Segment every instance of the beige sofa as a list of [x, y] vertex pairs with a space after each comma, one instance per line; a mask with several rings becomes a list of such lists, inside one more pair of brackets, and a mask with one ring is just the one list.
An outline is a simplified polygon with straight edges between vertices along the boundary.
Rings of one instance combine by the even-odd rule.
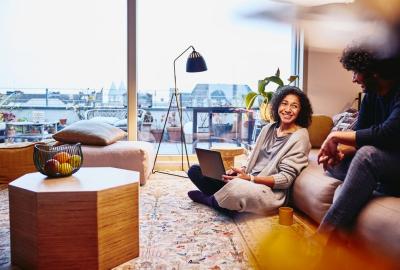
[[[313, 124], [309, 129], [310, 137], [313, 147], [309, 157], [309, 165], [300, 175], [295, 181], [293, 189], [293, 201], [296, 208], [318, 223], [320, 222], [332, 203], [335, 193], [340, 192], [340, 186], [342, 182], [330, 176], [323, 171], [322, 166], [317, 164], [317, 157], [318, 149], [329, 132], [332, 127], [332, 121], [328, 116], [313, 116]], [[354, 234], [362, 244], [373, 251], [380, 251], [399, 262], [399, 268], [400, 266], [400, 198], [396, 197], [385, 196], [373, 198], [361, 212], [357, 219]]]
[[[137, 171], [140, 173], [140, 184], [144, 185], [152, 172], [152, 168], [155, 156], [155, 152], [152, 144], [147, 142], [137, 141], [118, 141], [106, 146], [98, 146], [82, 145], [82, 151], [84, 157], [82, 167], [112, 167]], [[32, 158], [34, 145], [39, 142], [26, 142], [28, 143], [6, 144], [0, 144], [0, 184], [6, 184], [27, 173], [36, 171]]]

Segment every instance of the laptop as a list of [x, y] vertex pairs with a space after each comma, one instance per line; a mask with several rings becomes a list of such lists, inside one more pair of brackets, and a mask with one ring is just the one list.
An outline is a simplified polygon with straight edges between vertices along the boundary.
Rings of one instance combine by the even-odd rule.
[[222, 180], [222, 175], [226, 173], [220, 152], [206, 149], [199, 148], [195, 148], [196, 154], [199, 161], [200, 166], [202, 173], [204, 176], [218, 180]]

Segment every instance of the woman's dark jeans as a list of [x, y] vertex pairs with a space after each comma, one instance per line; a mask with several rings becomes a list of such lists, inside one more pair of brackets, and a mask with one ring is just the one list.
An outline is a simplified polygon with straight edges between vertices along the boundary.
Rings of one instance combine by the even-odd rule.
[[198, 189], [208, 196], [210, 196], [217, 192], [220, 189], [225, 185], [225, 182], [211, 178], [202, 175], [202, 173], [199, 165], [192, 165], [188, 172], [188, 176], [195, 186], [196, 185]]

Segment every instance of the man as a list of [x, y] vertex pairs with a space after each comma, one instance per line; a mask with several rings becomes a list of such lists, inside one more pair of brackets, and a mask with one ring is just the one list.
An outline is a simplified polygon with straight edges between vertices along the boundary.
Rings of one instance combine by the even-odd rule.
[[359, 84], [365, 94], [361, 106], [355, 131], [342, 131], [332, 132], [324, 142], [318, 155], [318, 162], [335, 177], [344, 181], [338, 196], [324, 217], [318, 229], [318, 233], [328, 236], [335, 232], [349, 229], [354, 222], [361, 209], [367, 204], [375, 190], [388, 195], [400, 196], [400, 102], [399, 63], [398, 59], [380, 59], [376, 53], [366, 47], [354, 46], [346, 49], [343, 53], [340, 61], [345, 69], [353, 72], [353, 82]]

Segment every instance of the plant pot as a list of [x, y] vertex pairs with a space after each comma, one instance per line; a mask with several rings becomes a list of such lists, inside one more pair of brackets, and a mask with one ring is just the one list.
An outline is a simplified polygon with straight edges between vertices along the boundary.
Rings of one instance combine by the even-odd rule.
[[181, 141], [181, 127], [168, 127], [167, 129], [169, 137], [169, 140], [174, 142]]
[[269, 103], [265, 103], [263, 101], [260, 105], [259, 110], [260, 117], [263, 121], [268, 122], [273, 121], [272, 116], [270, 111], [271, 109], [271, 105]]
[[150, 132], [153, 136], [156, 142], [160, 142], [162, 139], [162, 129], [151, 129]]

